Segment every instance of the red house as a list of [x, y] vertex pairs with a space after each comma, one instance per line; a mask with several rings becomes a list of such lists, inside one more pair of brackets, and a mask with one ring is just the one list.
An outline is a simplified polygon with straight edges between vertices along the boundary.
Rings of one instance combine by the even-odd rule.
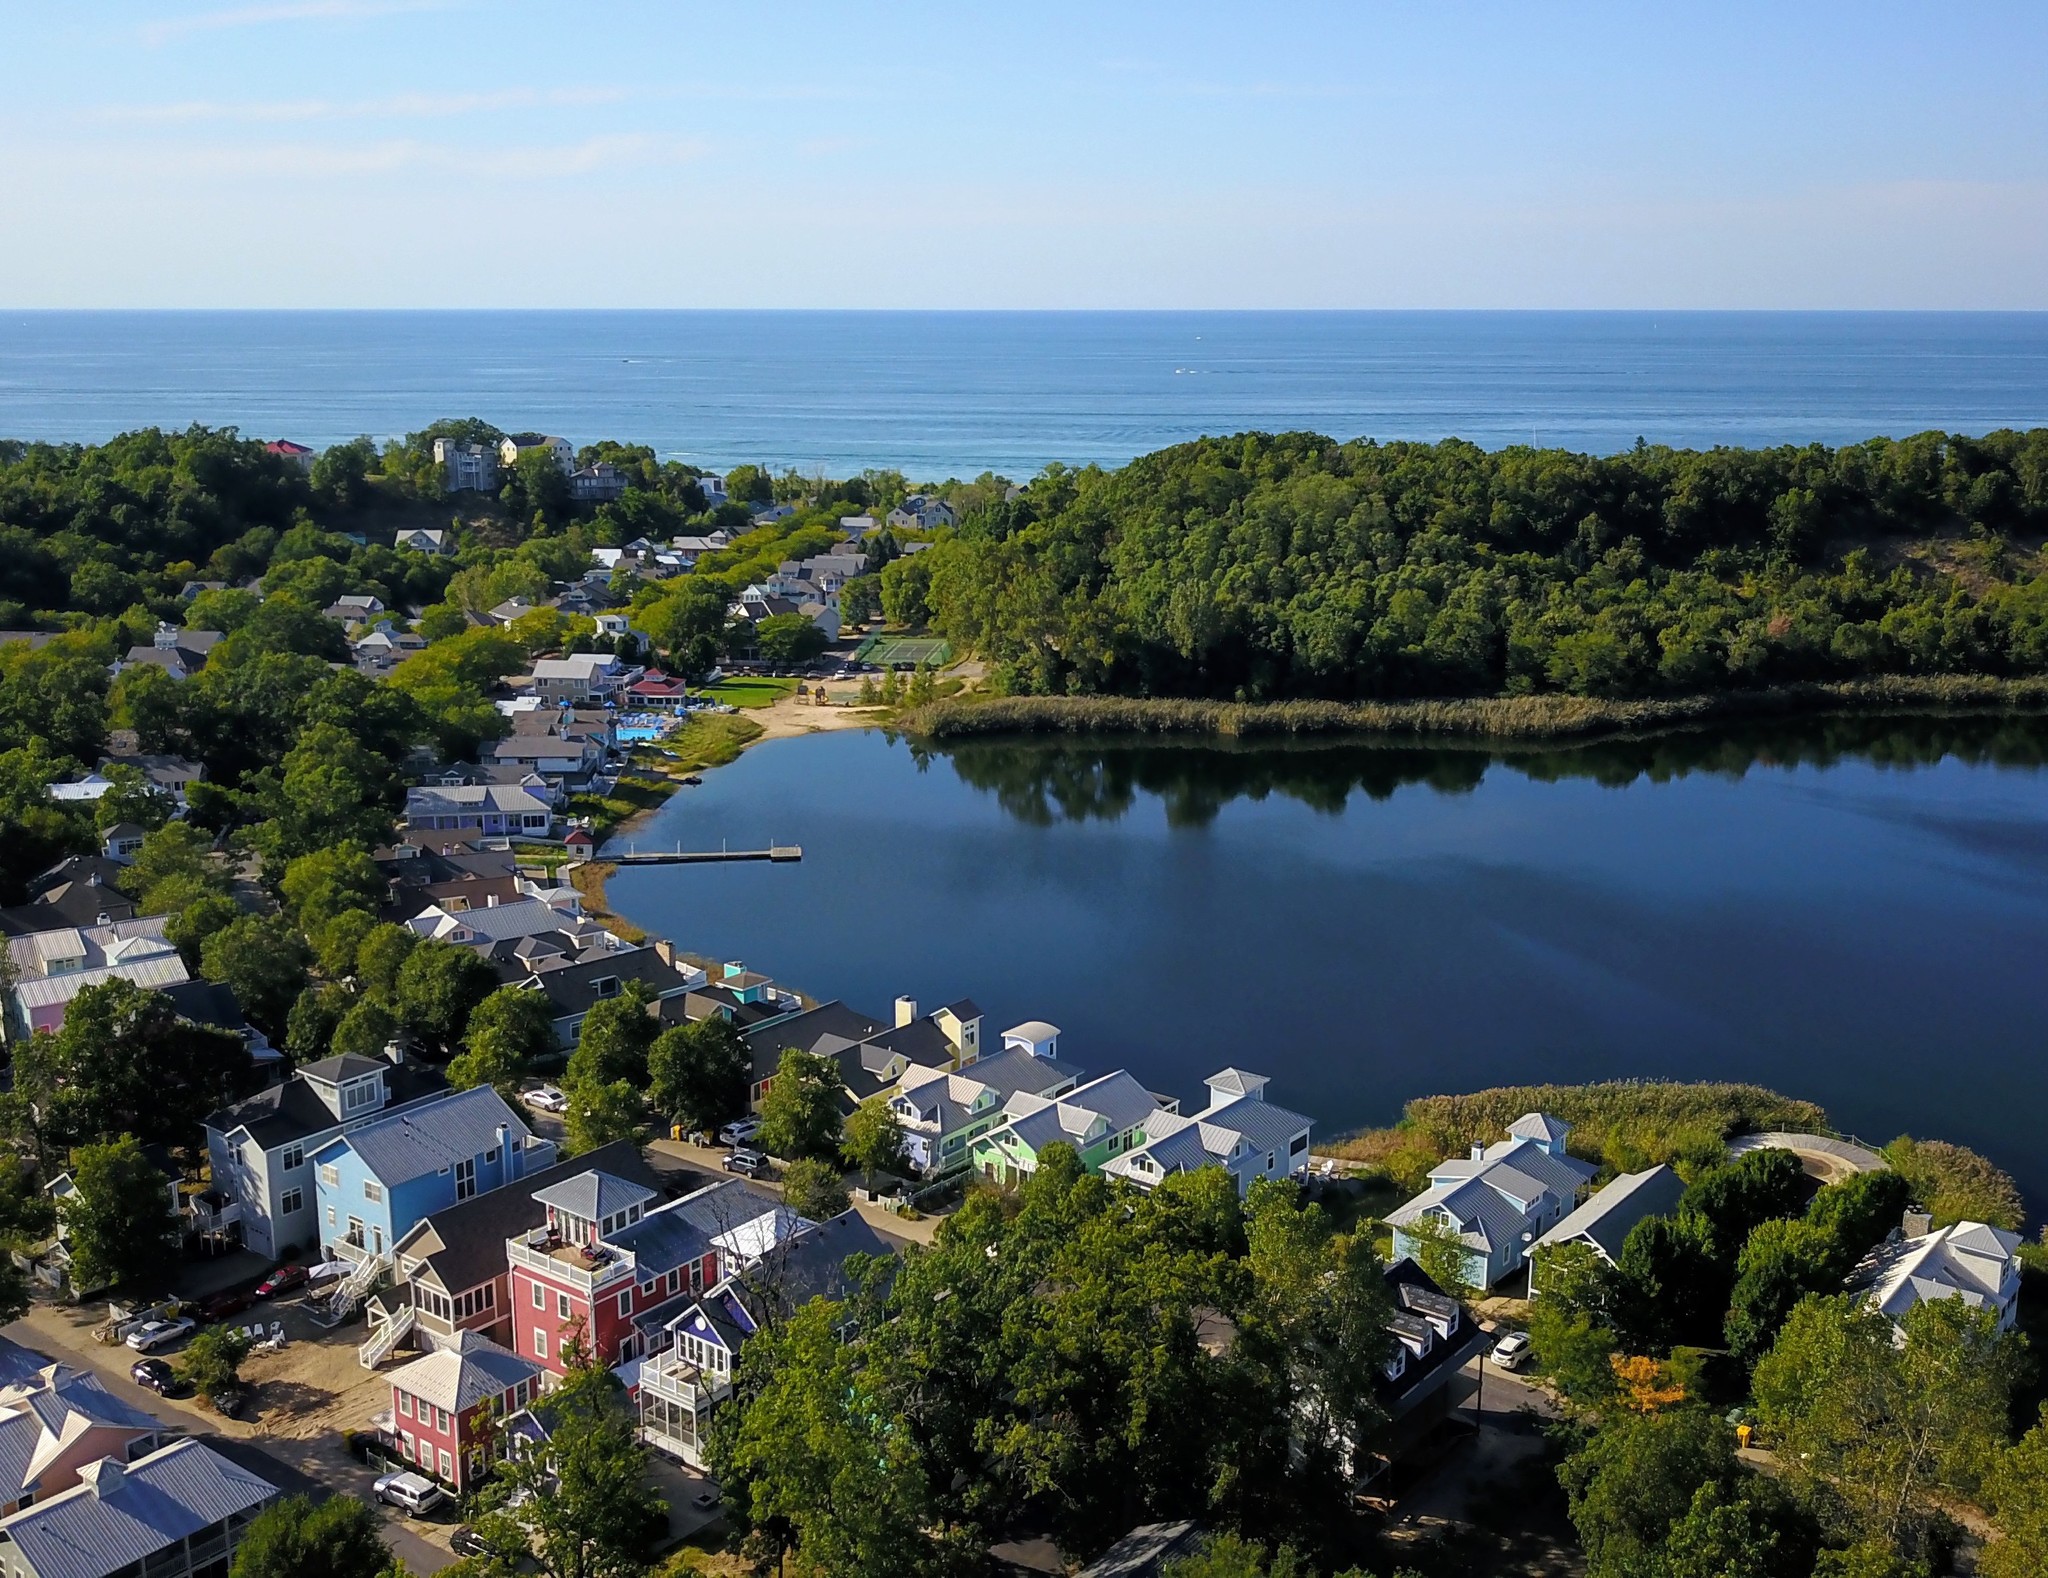
[[591, 829], [579, 825], [571, 829], [565, 836], [563, 842], [570, 852], [587, 859], [596, 849], [597, 841]]
[[391, 1375], [392, 1405], [390, 1419], [376, 1421], [394, 1437], [404, 1458], [459, 1493], [473, 1488], [489, 1470], [492, 1415], [506, 1416], [528, 1405], [540, 1394], [548, 1378], [541, 1367], [476, 1334], [464, 1330], [450, 1346], [413, 1361]]
[[657, 1351], [666, 1342], [665, 1323], [723, 1277], [744, 1268], [807, 1223], [778, 1200], [738, 1179], [725, 1180], [656, 1209], [654, 1190], [593, 1170], [534, 1193], [548, 1214], [545, 1227], [507, 1242], [513, 1330], [519, 1357], [563, 1374], [562, 1350], [573, 1328], [590, 1356], [610, 1366]]

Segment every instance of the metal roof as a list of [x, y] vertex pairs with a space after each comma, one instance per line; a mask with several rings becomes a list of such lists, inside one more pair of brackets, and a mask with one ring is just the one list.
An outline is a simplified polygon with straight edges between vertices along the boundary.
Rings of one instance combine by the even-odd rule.
[[541, 1374], [544, 1367], [504, 1348], [471, 1330], [459, 1333], [456, 1347], [437, 1349], [390, 1374], [390, 1385], [456, 1415], [514, 1388], [520, 1381], [531, 1380]]
[[529, 1128], [489, 1085], [462, 1091], [416, 1112], [404, 1112], [370, 1123], [331, 1142], [352, 1148], [369, 1171], [389, 1188], [478, 1156], [498, 1144], [497, 1129], [504, 1127], [513, 1143], [522, 1145], [532, 1137]]
[[1617, 1261], [1629, 1231], [1639, 1222], [1651, 1216], [1667, 1214], [1675, 1208], [1686, 1187], [1683, 1179], [1668, 1166], [1662, 1165], [1616, 1178], [1538, 1239], [1526, 1254], [1581, 1238], [1596, 1248], [1610, 1264]]
[[541, 1204], [592, 1222], [596, 1222], [659, 1198], [658, 1192], [634, 1182], [599, 1171], [587, 1170], [535, 1192], [533, 1198]]
[[251, 1513], [277, 1499], [279, 1489], [196, 1441], [186, 1439], [123, 1466], [110, 1458], [85, 1467], [81, 1484], [0, 1520], [0, 1538], [12, 1543], [39, 1578], [101, 1578], [145, 1560], [179, 1540], [195, 1535], [233, 1516]]

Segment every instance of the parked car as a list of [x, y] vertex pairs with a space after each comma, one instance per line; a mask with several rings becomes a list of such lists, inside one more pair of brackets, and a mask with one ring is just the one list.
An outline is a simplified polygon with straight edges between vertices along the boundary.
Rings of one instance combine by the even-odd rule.
[[149, 1353], [178, 1340], [196, 1330], [196, 1322], [188, 1317], [147, 1321], [126, 1337], [126, 1346], [138, 1352]]
[[438, 1507], [447, 1499], [446, 1494], [439, 1486], [416, 1472], [402, 1471], [381, 1476], [374, 1483], [374, 1493], [378, 1500], [401, 1509], [414, 1516], [422, 1516]]
[[1502, 1369], [1512, 1371], [1520, 1368], [1527, 1360], [1531, 1347], [1531, 1340], [1526, 1332], [1509, 1332], [1495, 1345], [1491, 1354], [1492, 1361]]
[[743, 1174], [750, 1177], [757, 1176], [766, 1171], [769, 1164], [769, 1158], [761, 1151], [745, 1147], [737, 1147], [723, 1158], [722, 1165], [725, 1170]]
[[555, 1114], [565, 1113], [568, 1109], [568, 1099], [563, 1091], [551, 1085], [544, 1085], [523, 1094], [522, 1099], [529, 1107], [539, 1111]]
[[220, 1321], [248, 1310], [255, 1301], [255, 1295], [250, 1289], [220, 1291], [199, 1301], [197, 1306], [202, 1317], [209, 1321]]
[[160, 1396], [169, 1397], [181, 1388], [172, 1367], [165, 1361], [157, 1358], [144, 1358], [135, 1362], [130, 1372], [133, 1383]]
[[472, 1526], [463, 1523], [452, 1532], [450, 1539], [451, 1550], [459, 1557], [481, 1556], [487, 1552], [488, 1545]]
[[283, 1265], [274, 1270], [254, 1289], [254, 1297], [259, 1300], [267, 1300], [307, 1284], [308, 1276], [306, 1268], [299, 1265]]
[[762, 1126], [761, 1119], [749, 1117], [730, 1123], [718, 1130], [717, 1137], [720, 1144], [728, 1146], [740, 1146], [755, 1138]]

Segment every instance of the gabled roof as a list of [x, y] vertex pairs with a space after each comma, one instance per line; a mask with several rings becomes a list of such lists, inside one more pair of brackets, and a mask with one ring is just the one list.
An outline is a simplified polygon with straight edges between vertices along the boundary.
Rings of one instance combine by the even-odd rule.
[[1535, 1242], [1524, 1256], [1579, 1238], [1589, 1243], [1611, 1264], [1617, 1261], [1629, 1231], [1641, 1220], [1673, 1211], [1686, 1188], [1684, 1180], [1671, 1168], [1662, 1164], [1646, 1170], [1618, 1177], [1588, 1199]]
[[498, 1144], [497, 1130], [504, 1128], [511, 1144], [522, 1147], [533, 1137], [524, 1122], [489, 1085], [462, 1091], [421, 1109], [385, 1117], [336, 1138], [321, 1154], [328, 1154], [336, 1145], [352, 1149], [373, 1176], [390, 1188], [474, 1158]]
[[[211, 1114], [206, 1126], [226, 1136], [243, 1129], [267, 1152], [341, 1126], [341, 1122], [304, 1080], [293, 1077]], [[417, 1112], [449, 1095], [444, 1077], [436, 1071], [413, 1064], [387, 1067], [385, 1076], [388, 1099], [384, 1112]]]
[[392, 1388], [407, 1392], [455, 1415], [513, 1389], [522, 1381], [532, 1381], [542, 1373], [543, 1367], [490, 1341], [472, 1330], [458, 1333], [452, 1345], [423, 1356], [390, 1374]]
[[1850, 1291], [1867, 1291], [1870, 1303], [1894, 1320], [1901, 1319], [1912, 1306], [1935, 1298], [1956, 1297], [1975, 1308], [2002, 1307], [2001, 1293], [2017, 1257], [2020, 1235], [1979, 1222], [1964, 1221], [1921, 1235], [1906, 1237], [1895, 1234], [1869, 1253], [1847, 1280]]
[[1550, 1115], [1531, 1111], [1509, 1125], [1507, 1133], [1514, 1138], [1529, 1138], [1560, 1146], [1568, 1136], [1571, 1126]]
[[13, 1543], [39, 1578], [104, 1578], [229, 1518], [253, 1512], [277, 1498], [278, 1488], [194, 1440], [180, 1441], [126, 1465], [108, 1459], [86, 1468], [84, 1482], [0, 1521], [0, 1540]]
[[597, 1170], [585, 1170], [535, 1191], [534, 1197], [540, 1204], [591, 1222], [597, 1222], [659, 1198], [658, 1191], [636, 1182]]

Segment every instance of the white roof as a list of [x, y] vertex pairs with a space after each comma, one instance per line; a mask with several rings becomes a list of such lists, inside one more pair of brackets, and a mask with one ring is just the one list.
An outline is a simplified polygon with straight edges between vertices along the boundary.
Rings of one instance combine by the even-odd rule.
[[1891, 1319], [1901, 1319], [1912, 1306], [1934, 1298], [1956, 1297], [1975, 1308], [2006, 1306], [2009, 1282], [2015, 1281], [2020, 1235], [1979, 1222], [1963, 1221], [1914, 1238], [1893, 1237], [1872, 1251], [1849, 1278], [1850, 1289], [1867, 1289], [1869, 1301]]

